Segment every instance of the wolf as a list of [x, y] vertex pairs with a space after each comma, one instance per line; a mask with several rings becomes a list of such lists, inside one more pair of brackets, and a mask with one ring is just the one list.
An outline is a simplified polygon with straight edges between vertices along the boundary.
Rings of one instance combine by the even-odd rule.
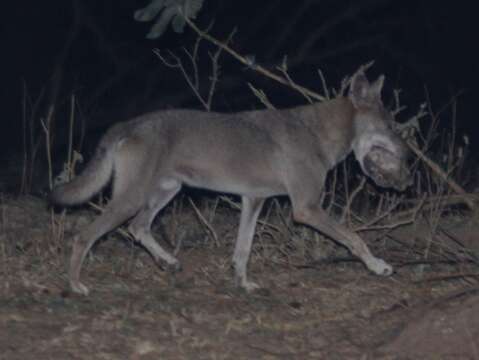
[[390, 126], [394, 116], [384, 107], [381, 97], [384, 75], [371, 84], [361, 69], [351, 79], [347, 96], [339, 96], [330, 100], [282, 110], [269, 109], [228, 114], [190, 110], [163, 110], [143, 115], [132, 120], [114, 125], [102, 138], [93, 157], [82, 173], [70, 182], [54, 188], [50, 195], [52, 203], [65, 206], [71, 206], [85, 202], [107, 185], [112, 177], [112, 196], [103, 213], [74, 236], [72, 253], [69, 266], [69, 283], [72, 291], [86, 295], [90, 292], [80, 281], [80, 273], [85, 256], [97, 239], [131, 219], [128, 229], [135, 239], [149, 251], [157, 264], [172, 270], [180, 269], [180, 262], [157, 243], [151, 232], [151, 225], [157, 213], [168, 204], [184, 185], [240, 195], [242, 203], [239, 228], [232, 259], [236, 284], [249, 292], [260, 286], [247, 278], [247, 268], [257, 220], [266, 198], [287, 194], [291, 202], [294, 220], [313, 228], [343, 245], [363, 262], [368, 269], [376, 274], [386, 276], [392, 274], [393, 268], [383, 260], [374, 256], [360, 236], [335, 221], [322, 209], [320, 199], [328, 171], [353, 152], [363, 172], [381, 187], [404, 191], [411, 183], [411, 176], [408, 166], [408, 147]]

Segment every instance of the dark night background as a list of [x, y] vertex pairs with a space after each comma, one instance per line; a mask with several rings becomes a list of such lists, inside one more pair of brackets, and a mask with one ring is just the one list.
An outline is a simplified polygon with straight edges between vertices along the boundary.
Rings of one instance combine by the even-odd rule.
[[[224, 40], [233, 28], [238, 27], [231, 47], [243, 54], [254, 54], [258, 63], [272, 69], [288, 54], [290, 74], [298, 83], [317, 91], [322, 91], [316, 68], [323, 70], [329, 86], [337, 86], [341, 78], [369, 60], [375, 60], [375, 65], [369, 72], [371, 79], [382, 73], [386, 75], [385, 101], [391, 102], [392, 88], [402, 88], [402, 103], [408, 107], [401, 117], [412, 115], [426, 98], [426, 88], [434, 111], [445, 109], [441, 114], [444, 124], [452, 122], [452, 110], [446, 106], [453, 99], [457, 99], [456, 118], [460, 132], [469, 133], [474, 142], [479, 138], [476, 115], [478, 66], [475, 2], [370, 0], [362, 1], [312, 0], [290, 1], [228, 1], [206, 0], [196, 22], [202, 29], [215, 19], [211, 34]], [[109, 125], [146, 111], [177, 107], [201, 107], [177, 70], [165, 67], [153, 53], [152, 49], [170, 50], [182, 55], [182, 48], [192, 49], [196, 36], [188, 27], [183, 34], [175, 34], [170, 27], [161, 38], [154, 40], [144, 39], [152, 24], [133, 21], [133, 11], [148, 5], [148, 1], [129, 0], [117, 1], [78, 0], [74, 1], [10, 2], [2, 13], [2, 83], [1, 91], [2, 113], [0, 129], [3, 159], [22, 150], [22, 101], [25, 87], [31, 102], [28, 111], [43, 92], [36, 108], [37, 133], [41, 134], [38, 119], [46, 116], [49, 105], [55, 102], [56, 146], [61, 150], [65, 127], [68, 122], [70, 95], [75, 93], [78, 104], [76, 115], [77, 123], [85, 123], [87, 146], [91, 146]], [[248, 81], [266, 92], [275, 106], [284, 107], [305, 103], [298, 94], [247, 69], [225, 53], [220, 58], [221, 75], [212, 110], [233, 111], [262, 107], [247, 87]], [[203, 88], [207, 91], [210, 66], [207, 52], [214, 49], [205, 43], [201, 53], [199, 67]]]

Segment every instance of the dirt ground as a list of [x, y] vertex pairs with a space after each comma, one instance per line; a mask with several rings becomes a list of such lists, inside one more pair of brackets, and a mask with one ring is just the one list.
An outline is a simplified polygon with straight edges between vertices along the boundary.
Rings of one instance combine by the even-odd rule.
[[[92, 290], [88, 298], [67, 292], [65, 268], [70, 247], [69, 238], [58, 240], [52, 229], [52, 216], [43, 200], [32, 198], [13, 199], [4, 197], [0, 204], [0, 359], [294, 359], [479, 359], [479, 271], [477, 264], [438, 262], [414, 265], [414, 256], [372, 245], [374, 252], [396, 266], [396, 273], [387, 279], [371, 275], [361, 264], [350, 257], [311, 261], [283, 250], [284, 258], [266, 256], [267, 244], [257, 240], [249, 268], [250, 277], [264, 286], [261, 290], [248, 294], [233, 286], [230, 261], [238, 217], [235, 210], [226, 211], [225, 219], [216, 220], [214, 225], [222, 242], [217, 246], [211, 241], [189, 242], [189, 237], [205, 238], [203, 227], [196, 221], [196, 229], [185, 235], [184, 245], [178, 256], [183, 265], [183, 271], [174, 275], [160, 271], [144, 249], [111, 235], [95, 247], [83, 268], [82, 280]], [[67, 234], [91, 219], [90, 213], [82, 209], [71, 211], [64, 222]]]

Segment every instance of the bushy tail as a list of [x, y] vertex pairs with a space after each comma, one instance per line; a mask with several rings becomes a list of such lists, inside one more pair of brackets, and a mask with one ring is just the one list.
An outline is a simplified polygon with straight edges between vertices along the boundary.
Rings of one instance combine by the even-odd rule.
[[94, 155], [83, 171], [70, 182], [58, 186], [54, 188], [50, 195], [50, 201], [55, 204], [62, 205], [74, 205], [84, 203], [101, 190], [108, 182], [111, 177], [113, 170], [114, 147], [108, 144], [105, 138], [98, 146]]

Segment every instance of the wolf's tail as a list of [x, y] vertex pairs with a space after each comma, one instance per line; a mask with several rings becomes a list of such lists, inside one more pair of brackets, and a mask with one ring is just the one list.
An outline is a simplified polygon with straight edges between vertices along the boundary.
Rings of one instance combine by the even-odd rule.
[[85, 169], [70, 182], [55, 187], [50, 194], [50, 202], [59, 205], [74, 205], [84, 203], [101, 190], [108, 182], [112, 176], [113, 168], [115, 144], [112, 144], [112, 140], [109, 136], [105, 136], [100, 142], [92, 159], [90, 160]]

